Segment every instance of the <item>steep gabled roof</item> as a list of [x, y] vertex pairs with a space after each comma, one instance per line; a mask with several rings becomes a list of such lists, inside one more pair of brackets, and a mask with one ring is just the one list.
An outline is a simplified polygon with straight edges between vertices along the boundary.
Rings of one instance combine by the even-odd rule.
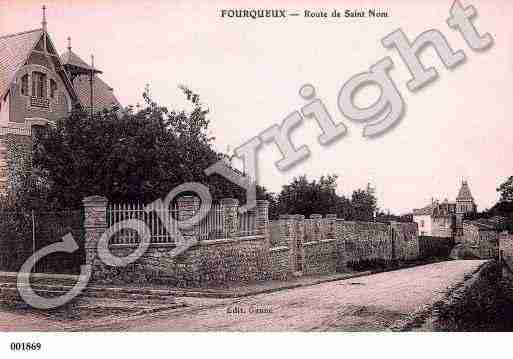
[[[114, 106], [121, 108], [120, 104], [116, 97], [114, 96], [113, 89], [97, 76], [95, 75], [93, 79], [93, 108], [94, 112], [101, 111], [104, 109], [110, 109]], [[78, 96], [80, 102], [84, 108], [90, 108], [90, 83], [89, 76], [85, 75], [76, 77], [73, 83], [74, 88]]]
[[[19, 33], [11, 34], [0, 37], [0, 96], [5, 96], [11, 84], [18, 69], [26, 63], [32, 51], [37, 48], [38, 44], [45, 33], [42, 28]], [[60, 64], [56, 64], [57, 70], [63, 81], [73, 101], [76, 101], [76, 95], [66, 74], [60, 70]], [[58, 57], [51, 40], [46, 32], [47, 45], [54, 56]]]
[[457, 197], [456, 199], [459, 201], [473, 201], [473, 198], [468, 185], [467, 181], [463, 181]]
[[42, 28], [29, 31], [7, 35], [0, 37], [0, 96], [4, 96], [13, 80], [17, 70], [23, 65], [41, 37], [43, 33]]
[[[82, 76], [86, 74], [94, 73], [93, 97], [93, 106], [95, 111], [100, 111], [105, 108], [110, 109], [113, 105], [121, 107], [113, 93], [113, 89], [109, 86], [97, 76], [101, 71], [89, 65], [69, 49], [59, 57], [55, 52], [54, 47], [50, 38], [42, 29], [37, 29], [3, 36], [0, 37], [0, 96], [4, 96], [7, 92], [11, 84], [18, 69], [24, 65], [44, 34], [46, 34], [47, 44], [55, 55], [58, 62], [59, 72], [74, 101], [78, 100], [84, 108], [90, 107], [90, 91], [89, 76]], [[77, 75], [72, 84], [69, 77], [71, 73]], [[61, 71], [60, 65], [64, 66], [67, 71]]]
[[84, 61], [70, 49], [69, 50], [60, 56], [61, 62], [64, 66], [68, 66], [76, 68], [82, 70], [82, 72], [87, 73], [91, 71], [93, 71], [96, 73], [100, 73], [102, 72], [97, 69], [92, 67]]

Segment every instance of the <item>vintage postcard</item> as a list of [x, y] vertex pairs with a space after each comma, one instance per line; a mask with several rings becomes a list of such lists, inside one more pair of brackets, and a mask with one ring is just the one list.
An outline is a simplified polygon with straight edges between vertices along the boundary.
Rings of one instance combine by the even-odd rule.
[[[80, 356], [122, 348], [128, 357], [144, 343], [162, 343], [139, 353], [169, 353], [159, 346], [174, 339], [190, 351], [202, 346], [208, 356], [216, 349], [190, 332], [218, 333], [246, 343], [228, 355], [251, 351], [257, 357], [270, 348], [248, 332], [262, 332], [277, 345], [282, 332], [304, 333], [282, 347], [299, 347], [311, 339], [342, 344], [350, 332], [380, 332], [378, 337], [355, 336], [372, 348], [389, 333], [418, 332], [409, 338], [426, 338], [426, 332], [513, 332], [513, 14], [510, 0], [328, 0], [228, 1], [0, 0], [0, 326], [2, 358], [25, 353], [62, 358], [57, 342], [80, 347]], [[107, 345], [106, 332], [113, 333], [111, 345]], [[405, 341], [404, 333], [391, 336]]]

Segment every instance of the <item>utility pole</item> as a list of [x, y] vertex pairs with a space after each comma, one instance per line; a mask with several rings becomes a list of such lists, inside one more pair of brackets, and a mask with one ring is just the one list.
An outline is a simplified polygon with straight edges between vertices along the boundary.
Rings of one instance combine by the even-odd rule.
[[[35, 227], [35, 216], [33, 208], [31, 212], [32, 224], [32, 245], [33, 255], [35, 254], [36, 250], [36, 246]], [[34, 272], [36, 272], [35, 265], [35, 257], [33, 257], [33, 263], [32, 267]]]
[[91, 62], [90, 81], [90, 114], [92, 120], [93, 118], [93, 84], [94, 78], [93, 80], [94, 72], [94, 55], [91, 55]]

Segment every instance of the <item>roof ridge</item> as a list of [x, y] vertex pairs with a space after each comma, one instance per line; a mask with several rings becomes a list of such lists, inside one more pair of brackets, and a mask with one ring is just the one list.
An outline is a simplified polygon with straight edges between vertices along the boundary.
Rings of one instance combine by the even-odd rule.
[[90, 65], [84, 60], [75, 52], [74, 52], [70, 49], [68, 49], [68, 50], [60, 55], [59, 56], [64, 65], [68, 64], [74, 66], [83, 68], [87, 70], [94, 70], [95, 72], [102, 73], [99, 69]]
[[0, 36], [0, 39], [3, 39], [16, 36], [22, 35], [38, 31], [43, 31], [42, 27], [41, 28], [35, 29], [21, 32]]

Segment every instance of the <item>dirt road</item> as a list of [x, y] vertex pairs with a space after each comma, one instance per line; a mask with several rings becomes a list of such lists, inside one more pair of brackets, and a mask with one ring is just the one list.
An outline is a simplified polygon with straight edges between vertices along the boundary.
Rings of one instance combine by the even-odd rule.
[[464, 276], [473, 272], [484, 262], [477, 260], [440, 262], [438, 263], [351, 279], [332, 282], [306, 287], [259, 295], [238, 300], [212, 300], [203, 301], [201, 306], [193, 306], [189, 308], [135, 318], [96, 329], [107, 330], [164, 331], [322, 331], [341, 330], [346, 331], [385, 330], [398, 320], [402, 320], [423, 306], [430, 305], [442, 298], [447, 289], [464, 280]]

